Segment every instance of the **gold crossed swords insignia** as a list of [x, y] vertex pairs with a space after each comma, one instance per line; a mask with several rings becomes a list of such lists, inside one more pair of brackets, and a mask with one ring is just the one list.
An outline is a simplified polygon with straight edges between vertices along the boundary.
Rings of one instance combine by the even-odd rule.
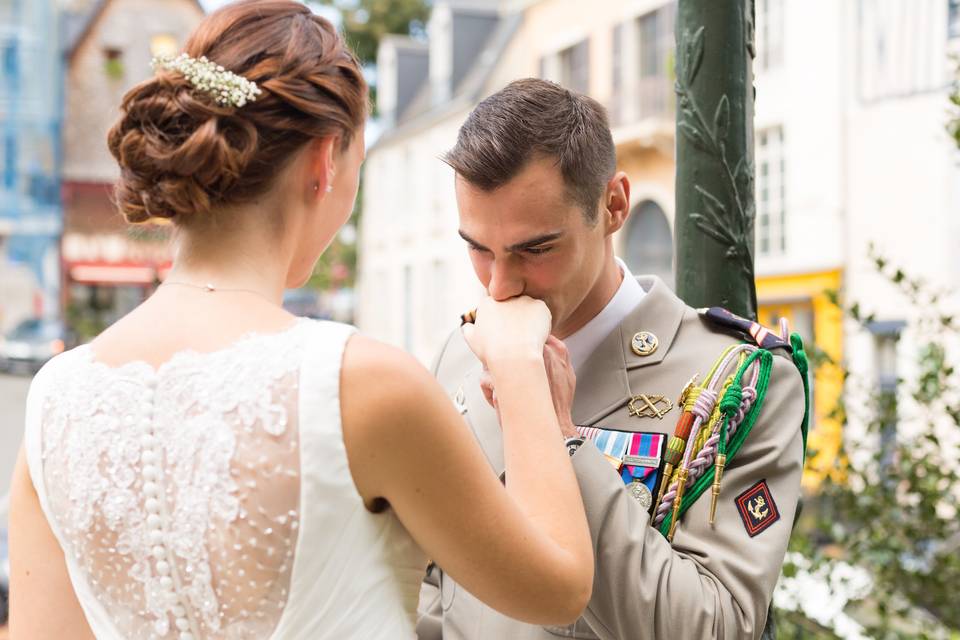
[[673, 407], [672, 401], [663, 395], [654, 395], [640, 394], [631, 398], [628, 403], [628, 409], [629, 415], [641, 418], [653, 418], [662, 419]]

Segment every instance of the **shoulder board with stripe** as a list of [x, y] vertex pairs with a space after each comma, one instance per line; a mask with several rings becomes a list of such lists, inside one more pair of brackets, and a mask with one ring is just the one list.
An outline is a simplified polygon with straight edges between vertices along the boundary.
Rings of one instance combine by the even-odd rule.
[[751, 342], [761, 348], [765, 349], [784, 348], [791, 354], [793, 350], [791, 344], [773, 331], [753, 321], [741, 317], [721, 307], [697, 309], [700, 316], [716, 326], [736, 332], [741, 334]]

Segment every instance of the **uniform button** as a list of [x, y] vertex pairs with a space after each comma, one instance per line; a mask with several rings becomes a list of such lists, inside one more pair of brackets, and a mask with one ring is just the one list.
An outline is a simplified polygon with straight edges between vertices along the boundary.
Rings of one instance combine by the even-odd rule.
[[159, 493], [159, 487], [156, 483], [152, 482], [146, 482], [143, 487], [144, 494], [149, 497], [156, 497]]
[[145, 503], [145, 507], [147, 512], [151, 514], [155, 514], [159, 513], [160, 509], [160, 502], [155, 498], [148, 498]]
[[149, 539], [150, 543], [154, 545], [160, 545], [163, 541], [163, 532], [155, 529], [149, 532]]
[[166, 550], [162, 545], [157, 545], [152, 548], [152, 555], [158, 560], [166, 557]]
[[169, 575], [170, 571], [170, 566], [168, 562], [162, 560], [157, 562], [156, 567], [157, 573], [163, 576]]
[[150, 514], [147, 518], [147, 527], [152, 530], [160, 529], [161, 524], [161, 518], [156, 514]]
[[147, 465], [143, 467], [143, 477], [148, 480], [155, 480], [158, 478], [159, 474], [157, 467], [152, 465]]

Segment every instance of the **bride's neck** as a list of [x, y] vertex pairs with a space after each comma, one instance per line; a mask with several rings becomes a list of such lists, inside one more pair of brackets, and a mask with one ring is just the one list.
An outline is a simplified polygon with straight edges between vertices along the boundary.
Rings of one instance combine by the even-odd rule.
[[165, 280], [200, 286], [212, 285], [218, 289], [242, 289], [255, 291], [267, 299], [281, 303], [289, 268], [288, 251], [284, 250], [283, 234], [277, 229], [267, 229], [265, 224], [248, 223], [241, 225], [233, 225], [228, 229], [211, 225], [204, 228], [183, 229], [177, 235], [173, 267]]

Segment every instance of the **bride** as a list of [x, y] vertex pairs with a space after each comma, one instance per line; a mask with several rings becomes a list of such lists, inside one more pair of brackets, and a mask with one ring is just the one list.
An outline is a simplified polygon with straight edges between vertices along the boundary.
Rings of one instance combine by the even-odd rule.
[[[132, 224], [164, 218], [178, 229], [175, 268], [153, 296], [90, 343], [56, 357], [38, 374], [29, 393], [25, 442], [15, 473], [11, 515], [11, 630], [14, 638], [412, 638], [419, 585], [429, 557], [481, 599], [511, 617], [541, 624], [572, 623], [589, 600], [593, 571], [592, 549], [579, 492], [560, 434], [543, 357], [562, 358], [562, 346], [548, 336], [551, 318], [544, 304], [525, 297], [501, 304], [484, 299], [467, 339], [492, 376], [505, 437], [506, 487], [496, 478], [453, 405], [427, 371], [406, 354], [337, 324], [294, 318], [281, 308], [282, 291], [305, 283], [315, 262], [353, 210], [363, 152], [368, 93], [357, 62], [328, 23], [294, 0], [246, 0], [210, 14], [191, 37], [182, 57], [158, 61], [156, 75], [127, 93], [107, 142], [121, 171], [116, 196], [121, 211]], [[570, 390], [572, 375], [559, 373], [552, 382]]]

